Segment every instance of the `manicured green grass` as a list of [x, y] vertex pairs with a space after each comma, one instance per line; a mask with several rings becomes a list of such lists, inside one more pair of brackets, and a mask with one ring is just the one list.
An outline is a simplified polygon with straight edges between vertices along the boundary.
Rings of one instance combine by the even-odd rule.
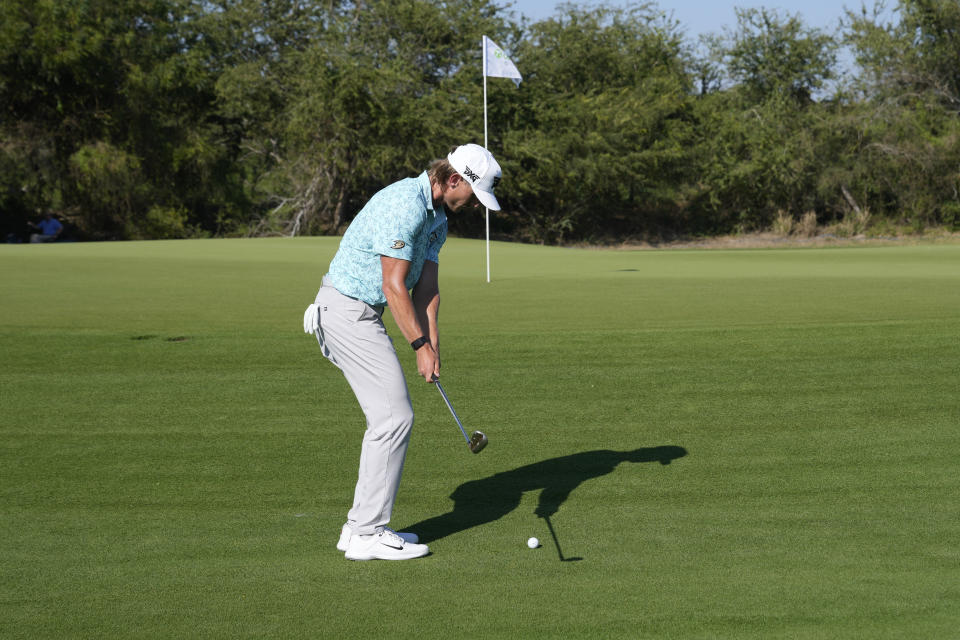
[[[481, 455], [471, 455], [435, 389], [408, 376], [418, 420], [392, 525], [421, 531], [434, 554], [418, 561], [350, 563], [332, 548], [352, 497], [363, 419], [342, 377], [301, 330], [301, 318], [337, 245], [336, 238], [0, 246], [0, 542], [0, 637], [7, 638], [327, 638], [953, 638], [960, 627], [960, 447], [958, 373], [960, 352], [960, 246], [734, 251], [592, 251], [495, 244], [492, 283], [485, 283], [483, 243], [451, 239], [441, 257], [444, 386], [468, 428], [486, 431], [491, 443]], [[558, 548], [537, 507], [549, 509]], [[541, 549], [526, 549], [529, 536], [540, 537]], [[412, 351], [399, 349], [411, 373]]]

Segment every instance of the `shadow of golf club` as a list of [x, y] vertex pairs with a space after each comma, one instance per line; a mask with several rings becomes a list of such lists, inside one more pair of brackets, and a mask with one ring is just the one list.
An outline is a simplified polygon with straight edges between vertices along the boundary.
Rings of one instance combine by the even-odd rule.
[[585, 481], [609, 474], [623, 462], [641, 463], [646, 462], [657, 462], [663, 465], [688, 454], [685, 448], [677, 446], [659, 446], [628, 451], [595, 450], [549, 459], [461, 484], [450, 496], [454, 503], [453, 509], [447, 513], [430, 518], [403, 528], [418, 534], [421, 542], [428, 543], [465, 530], [500, 519], [518, 506], [524, 493], [528, 491], [542, 490], [535, 514], [545, 519], [561, 560], [572, 561], [582, 558], [564, 558], [550, 518], [566, 500], [572, 491]]
[[560, 561], [563, 562], [573, 562], [583, 560], [583, 557], [564, 557], [559, 541], [549, 516], [542, 516], [546, 523], [552, 538]]

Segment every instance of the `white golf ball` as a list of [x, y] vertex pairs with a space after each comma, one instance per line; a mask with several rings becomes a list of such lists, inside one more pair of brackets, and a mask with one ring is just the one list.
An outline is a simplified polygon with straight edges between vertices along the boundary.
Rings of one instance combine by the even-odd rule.
[[535, 549], [535, 548], [539, 547], [540, 543], [537, 537], [530, 537], [527, 542], [527, 546], [531, 549]]

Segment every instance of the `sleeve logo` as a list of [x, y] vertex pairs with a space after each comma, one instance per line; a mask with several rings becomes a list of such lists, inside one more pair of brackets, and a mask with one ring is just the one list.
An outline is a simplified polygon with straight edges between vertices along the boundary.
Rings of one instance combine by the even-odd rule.
[[393, 244], [391, 248], [396, 250], [403, 249], [405, 246], [405, 242], [401, 240], [396, 240]]

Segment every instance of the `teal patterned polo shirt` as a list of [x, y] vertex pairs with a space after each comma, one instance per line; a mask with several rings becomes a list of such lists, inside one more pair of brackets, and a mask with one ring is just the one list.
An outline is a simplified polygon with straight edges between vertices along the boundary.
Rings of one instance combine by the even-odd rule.
[[416, 178], [403, 179], [384, 188], [373, 196], [350, 224], [331, 263], [327, 276], [335, 288], [345, 295], [359, 299], [373, 306], [384, 306], [387, 302], [382, 290], [381, 255], [405, 260], [412, 263], [404, 285], [411, 290], [419, 280], [425, 259], [439, 264], [439, 252], [447, 237], [447, 218], [444, 210], [434, 211], [431, 185], [426, 171]]

